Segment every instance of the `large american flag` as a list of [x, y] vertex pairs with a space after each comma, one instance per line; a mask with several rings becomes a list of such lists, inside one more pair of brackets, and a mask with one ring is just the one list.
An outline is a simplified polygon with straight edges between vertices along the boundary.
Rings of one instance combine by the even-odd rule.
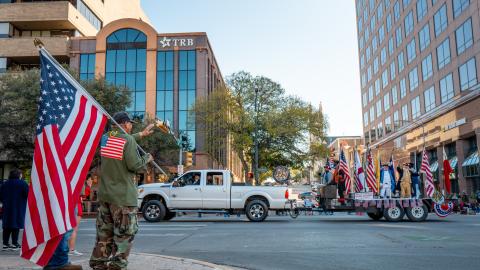
[[340, 152], [339, 171], [344, 171], [345, 182], [345, 186], [347, 193], [350, 193], [351, 185], [351, 179], [349, 171], [349, 169], [344, 153], [343, 149], [342, 148]]
[[367, 180], [366, 178], [367, 185], [371, 191], [372, 191], [375, 193], [379, 192], [378, 191], [376, 183], [376, 179], [374, 170], [374, 166], [370, 150], [368, 150], [367, 153]]
[[431, 171], [427, 154], [425, 150], [424, 149], [422, 156], [422, 158], [421, 171], [425, 173], [426, 178], [425, 185], [425, 193], [427, 197], [432, 197], [434, 193], [433, 175]]
[[40, 48], [41, 78], [40, 82], [41, 92], [39, 99], [34, 153], [23, 237], [21, 256], [41, 266], [45, 266], [53, 254], [64, 233], [76, 226], [76, 221], [74, 211], [87, 173], [107, 120], [102, 108], [96, 102], [53, 58], [45, 49]]

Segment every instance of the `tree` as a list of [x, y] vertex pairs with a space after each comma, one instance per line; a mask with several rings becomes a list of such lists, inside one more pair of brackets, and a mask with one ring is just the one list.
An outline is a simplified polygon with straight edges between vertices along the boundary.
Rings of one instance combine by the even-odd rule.
[[224, 147], [228, 137], [234, 151], [238, 154], [243, 166], [245, 175], [249, 170], [254, 155], [255, 105], [255, 89], [258, 89], [258, 131], [259, 153], [259, 166], [270, 170], [279, 165], [288, 166], [294, 168], [301, 168], [312, 158], [325, 152], [324, 146], [309, 143], [309, 134], [321, 142], [325, 138], [327, 123], [321, 111], [311, 106], [297, 97], [286, 95], [284, 89], [277, 83], [268, 78], [261, 76], [254, 77], [248, 73], [243, 71], [232, 75], [227, 78], [227, 86], [220, 86], [207, 97], [198, 101], [195, 106], [195, 112], [208, 144], [214, 146], [205, 150], [214, 156], [217, 147]]
[[[3, 160], [16, 161], [20, 167], [30, 167], [33, 156], [34, 138], [34, 132], [36, 123], [37, 107], [37, 103], [40, 92], [40, 73], [38, 69], [25, 70], [27, 71], [16, 70], [10, 71], [0, 77], [0, 127], [0, 152]], [[113, 112], [125, 110], [126, 106], [131, 102], [130, 97], [129, 90], [123, 87], [119, 87], [109, 84], [102, 78], [99, 79], [81, 82], [85, 89], [104, 107], [107, 112]]]

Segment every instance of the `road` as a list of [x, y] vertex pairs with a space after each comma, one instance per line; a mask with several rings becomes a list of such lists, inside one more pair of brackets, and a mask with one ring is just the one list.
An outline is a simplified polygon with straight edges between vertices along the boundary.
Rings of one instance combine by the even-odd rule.
[[[187, 216], [176, 218], [169, 222], [155, 223], [140, 222], [140, 230], [135, 240], [133, 251], [191, 258], [220, 264], [252, 269], [370, 269], [374, 267], [384, 267], [384, 269], [463, 269], [478, 269], [480, 262], [480, 215], [475, 216], [453, 215], [443, 220], [431, 214], [427, 222], [421, 223], [404, 222], [392, 223], [383, 221], [375, 222], [364, 216], [341, 214], [330, 216], [302, 216], [295, 220], [285, 217], [272, 216], [262, 223], [250, 223], [243, 217], [229, 217], [205, 216], [201, 218], [194, 216]], [[79, 233], [78, 247], [81, 252], [90, 252], [94, 241], [95, 233], [94, 219], [82, 220]]]

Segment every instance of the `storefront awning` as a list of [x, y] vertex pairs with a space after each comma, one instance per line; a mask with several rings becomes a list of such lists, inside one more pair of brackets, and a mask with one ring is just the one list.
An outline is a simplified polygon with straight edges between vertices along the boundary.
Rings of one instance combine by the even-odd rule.
[[438, 169], [438, 161], [433, 162], [430, 166], [431, 172], [436, 172]]
[[479, 156], [477, 151], [476, 151], [465, 159], [462, 165], [464, 167], [470, 166], [474, 166], [479, 164]]
[[455, 156], [450, 159], [449, 160], [450, 165], [452, 169], [455, 169], [457, 165], [458, 161], [457, 156]]

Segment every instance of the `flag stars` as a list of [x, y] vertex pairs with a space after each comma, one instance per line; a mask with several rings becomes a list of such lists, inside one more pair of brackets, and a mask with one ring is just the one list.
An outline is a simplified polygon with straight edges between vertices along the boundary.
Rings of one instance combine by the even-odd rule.
[[64, 107], [61, 105], [59, 105], [58, 108], [59, 110], [63, 110]]
[[49, 83], [53, 86], [57, 85], [56, 84], [53, 80]]
[[46, 107], [50, 107], [50, 103], [48, 102], [46, 102], [45, 105]]
[[64, 94], [66, 92], [65, 89], [65, 88], [62, 87], [61, 90]]
[[39, 119], [42, 123], [44, 120], [43, 116], [40, 116]]
[[68, 103], [66, 106], [67, 109], [70, 109], [71, 107]]
[[43, 90], [42, 91], [42, 95], [47, 95], [47, 91]]
[[42, 114], [44, 115], [48, 112], [46, 110], [42, 110]]
[[56, 94], [58, 94], [59, 91], [56, 89], [55, 89], [52, 91]]
[[62, 100], [58, 97], [57, 96], [56, 100], [59, 104], [61, 101]]
[[53, 76], [53, 74], [52, 73], [48, 73], [48, 75], [51, 79]]
[[48, 64], [46, 65], [47, 69], [50, 69], [50, 65]]
[[60, 113], [61, 118], [64, 119], [66, 118], [66, 116], [63, 112], [61, 115]]
[[67, 101], [68, 101], [68, 97], [66, 96], [64, 96], [64, 100]]
[[36, 127], [38, 131], [39, 130], [40, 130], [41, 127], [38, 123]]

